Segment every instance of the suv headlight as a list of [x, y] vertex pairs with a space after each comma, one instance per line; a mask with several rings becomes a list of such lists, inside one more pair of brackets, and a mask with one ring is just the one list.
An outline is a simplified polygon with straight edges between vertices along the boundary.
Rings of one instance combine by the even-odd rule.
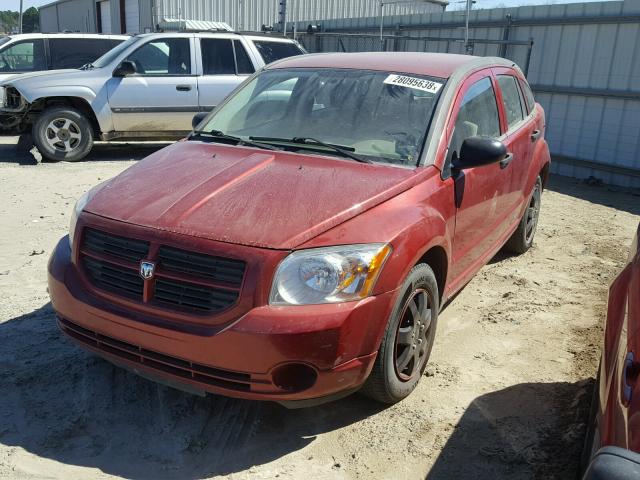
[[319, 248], [296, 251], [287, 256], [278, 267], [274, 278], [269, 301], [270, 305], [297, 305], [335, 303], [361, 299], [367, 297], [371, 292], [383, 266], [392, 249], [389, 244], [361, 244]]

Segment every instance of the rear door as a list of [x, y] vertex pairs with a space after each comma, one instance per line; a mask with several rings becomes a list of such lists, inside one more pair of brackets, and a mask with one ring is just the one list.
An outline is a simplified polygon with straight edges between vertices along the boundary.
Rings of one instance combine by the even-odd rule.
[[219, 38], [201, 37], [199, 41], [199, 47], [197, 55], [198, 63], [198, 88], [200, 111], [209, 111], [219, 104], [222, 100], [251, 74], [255, 71], [246, 49], [240, 40], [223, 37]]
[[532, 160], [532, 150], [531, 134], [534, 127], [533, 116], [528, 114], [526, 102], [522, 94], [516, 73], [512, 69], [502, 68], [494, 68], [493, 72], [497, 79], [499, 100], [502, 105], [502, 115], [503, 129], [506, 133], [506, 137], [503, 142], [513, 157], [508, 167], [511, 171], [511, 181], [505, 201], [505, 207], [508, 213], [508, 222], [513, 225], [520, 219], [523, 207], [523, 202], [529, 197], [530, 189], [526, 184], [530, 164]]
[[193, 53], [193, 37], [156, 37], [138, 47], [127, 59], [136, 65], [138, 73], [124, 78], [110, 78], [107, 83], [109, 102], [116, 132], [148, 132], [160, 134], [164, 132], [178, 135], [191, 130], [191, 119], [198, 110], [198, 87], [195, 72]]
[[51, 69], [59, 69], [78, 68], [95, 60], [111, 49], [113, 44], [111, 40], [104, 38], [65, 38], [51, 37], [49, 43]]
[[[487, 256], [494, 253], [506, 233], [506, 204], [510, 186], [512, 169], [503, 167], [499, 162], [489, 165], [468, 169], [458, 173], [454, 179], [456, 194], [456, 224], [454, 237], [452, 275], [458, 282], [463, 283], [482, 265], [487, 261]], [[503, 141], [507, 138], [502, 131], [496, 93], [496, 86], [489, 69], [473, 74], [464, 82], [456, 100], [447, 131], [450, 137], [445, 171], [459, 153], [461, 145], [466, 138], [477, 136], [487, 136]]]

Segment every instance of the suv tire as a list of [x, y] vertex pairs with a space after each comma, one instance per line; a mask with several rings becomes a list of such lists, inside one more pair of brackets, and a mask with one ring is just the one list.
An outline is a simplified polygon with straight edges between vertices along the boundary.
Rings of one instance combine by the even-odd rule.
[[519, 224], [516, 230], [506, 243], [504, 249], [515, 254], [522, 254], [529, 250], [533, 243], [537, 227], [541, 203], [542, 187], [542, 181], [540, 176], [538, 176], [534, 185], [533, 191], [529, 197], [529, 201]]
[[388, 322], [372, 372], [362, 388], [361, 393], [379, 402], [390, 404], [397, 403], [409, 395], [416, 387], [426, 367], [434, 343], [439, 307], [438, 285], [431, 267], [426, 264], [418, 264], [410, 272], [400, 288], [398, 299]]
[[81, 160], [87, 156], [93, 145], [93, 133], [91, 124], [86, 115], [72, 107], [62, 106], [60, 107], [53, 107], [43, 111], [34, 125], [32, 133], [34, 142], [44, 159], [56, 161], [63, 160], [73, 162]]

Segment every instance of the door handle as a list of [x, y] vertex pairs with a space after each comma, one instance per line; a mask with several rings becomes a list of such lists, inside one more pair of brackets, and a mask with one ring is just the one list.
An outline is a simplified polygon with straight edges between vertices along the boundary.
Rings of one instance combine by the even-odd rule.
[[500, 168], [502, 169], [506, 168], [510, 164], [513, 159], [513, 154], [511, 153], [507, 153], [507, 154], [500, 162]]
[[189, 85], [177, 85], [176, 88], [177, 91], [186, 92], [191, 90], [193, 88]]
[[536, 129], [537, 130], [533, 130], [531, 134], [531, 138], [532, 142], [534, 142], [538, 140], [541, 137], [542, 133], [541, 131]]

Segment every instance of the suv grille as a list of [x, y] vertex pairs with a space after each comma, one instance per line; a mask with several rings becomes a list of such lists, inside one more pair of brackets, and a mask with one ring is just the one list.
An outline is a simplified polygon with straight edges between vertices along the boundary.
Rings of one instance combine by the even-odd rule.
[[[180, 310], [186, 310], [204, 313], [216, 313], [226, 309], [235, 304], [239, 296], [246, 265], [243, 261], [208, 255], [179, 249], [163, 245], [155, 245], [145, 241], [123, 237], [85, 227], [80, 248], [80, 262], [91, 283], [98, 288], [135, 300]], [[145, 280], [139, 274], [141, 260], [153, 261], [156, 265], [153, 277]]]

